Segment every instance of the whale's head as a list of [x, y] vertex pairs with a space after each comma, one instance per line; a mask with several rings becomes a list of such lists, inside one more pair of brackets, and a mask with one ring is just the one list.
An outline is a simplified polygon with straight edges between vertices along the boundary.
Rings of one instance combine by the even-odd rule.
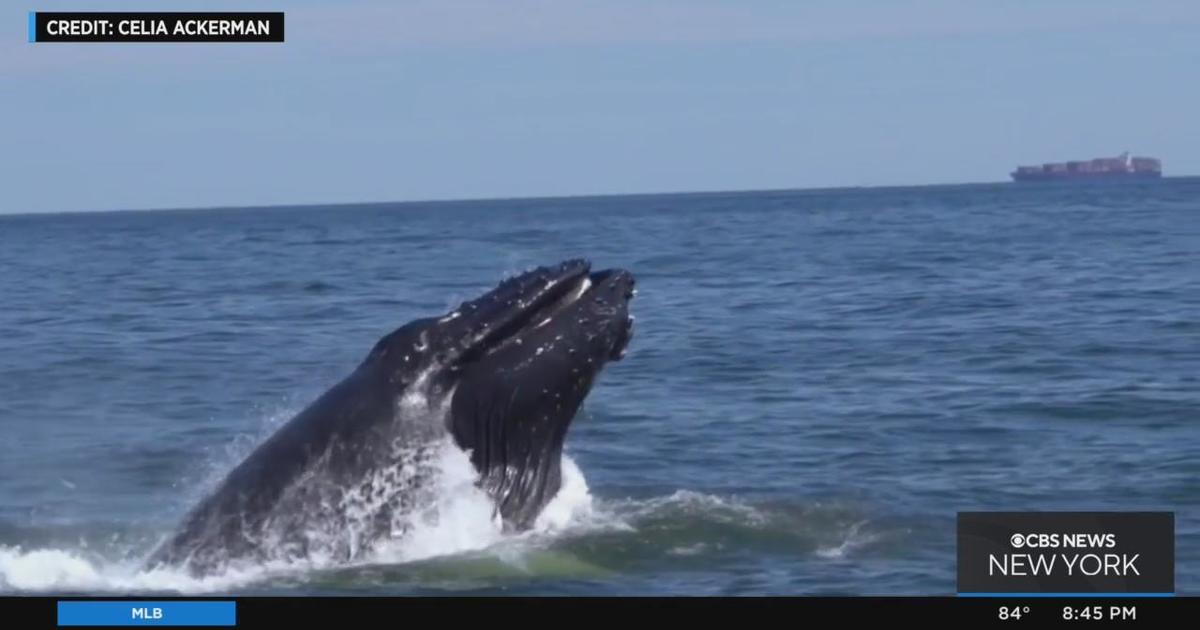
[[480, 477], [480, 485], [493, 499], [505, 525], [519, 530], [530, 526], [561, 486], [561, 452], [570, 425], [605, 365], [623, 358], [632, 335], [633, 319], [628, 312], [636, 281], [630, 272], [619, 269], [593, 271], [588, 261], [571, 260], [552, 267], [541, 267], [504, 280], [499, 286], [441, 316], [411, 322], [380, 341], [372, 354], [386, 357], [397, 385], [413, 386], [403, 381], [422, 378], [436, 400], [449, 400], [445, 426], [461, 448], [468, 453]]

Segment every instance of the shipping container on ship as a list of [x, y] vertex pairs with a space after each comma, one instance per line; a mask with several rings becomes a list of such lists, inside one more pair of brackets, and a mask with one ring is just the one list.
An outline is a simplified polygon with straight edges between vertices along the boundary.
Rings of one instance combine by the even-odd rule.
[[1018, 166], [1010, 175], [1015, 182], [1030, 182], [1076, 180], [1103, 181], [1133, 179], [1156, 179], [1162, 177], [1162, 165], [1159, 159], [1150, 157], [1132, 156], [1126, 152], [1117, 157], [1100, 157], [1087, 160], [1076, 160], [1064, 162], [1050, 162], [1037, 166]]

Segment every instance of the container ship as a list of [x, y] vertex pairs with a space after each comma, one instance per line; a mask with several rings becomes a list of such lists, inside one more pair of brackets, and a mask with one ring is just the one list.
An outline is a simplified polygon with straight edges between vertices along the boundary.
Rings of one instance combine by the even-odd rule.
[[1162, 176], [1161, 160], [1150, 157], [1135, 157], [1126, 152], [1115, 158], [1097, 158], [1089, 160], [1048, 163], [1036, 166], [1019, 166], [1010, 174], [1015, 182], [1024, 182], [1078, 180], [1103, 180], [1156, 179]]

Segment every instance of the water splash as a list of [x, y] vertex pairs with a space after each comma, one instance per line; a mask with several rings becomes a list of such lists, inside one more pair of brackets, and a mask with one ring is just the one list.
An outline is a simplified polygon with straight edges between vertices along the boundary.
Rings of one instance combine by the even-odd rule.
[[502, 541], [502, 527], [495, 515], [491, 499], [476, 485], [477, 475], [466, 453], [447, 440], [439, 446], [436, 457], [438, 474], [430, 489], [432, 501], [421, 508], [401, 515], [396, 527], [407, 533], [401, 538], [383, 543], [371, 555], [368, 561], [376, 563], [399, 563], [484, 549]]
[[[175, 568], [145, 571], [138, 560], [145, 553], [131, 541], [122, 548], [99, 549], [59, 542], [32, 546], [0, 546], [0, 592], [65, 593], [234, 593], [304, 583], [357, 586], [399, 580], [408, 585], [449, 584], [448, 589], [565, 571], [575, 577], [636, 571], [645, 566], [693, 566], [718, 562], [734, 548], [758, 548], [774, 553], [826, 561], [843, 559], [872, 548], [883, 534], [860, 513], [840, 506], [751, 503], [737, 496], [721, 496], [686, 490], [646, 499], [600, 500], [594, 497], [580, 467], [567, 455], [562, 460], [562, 486], [528, 532], [505, 533], [490, 498], [476, 484], [477, 476], [468, 455], [447, 438], [424, 449], [420, 465], [434, 471], [411, 509], [394, 516], [393, 528], [398, 534], [347, 558], [319, 547], [299, 557], [233, 565], [218, 574], [200, 579]], [[357, 506], [372, 514], [371, 504], [339, 506], [336, 511], [352, 520]], [[331, 533], [343, 539], [359, 535], [348, 528]]]
[[475, 483], [478, 477], [466, 453], [449, 441], [438, 443], [432, 457], [437, 473], [428, 490], [429, 502], [399, 518], [405, 535], [385, 542], [346, 563], [318, 549], [304, 557], [274, 560], [259, 564], [233, 564], [219, 574], [199, 579], [179, 569], [163, 568], [145, 571], [131, 553], [119, 560], [99, 556], [84, 549], [62, 548], [27, 548], [0, 545], [0, 591], [39, 592], [164, 592], [197, 593], [237, 590], [274, 579], [298, 578], [315, 571], [375, 565], [393, 565], [483, 551], [515, 564], [544, 537], [552, 537], [570, 529], [593, 513], [593, 501], [580, 468], [566, 456], [563, 460], [563, 486], [530, 533], [504, 534], [490, 498]]

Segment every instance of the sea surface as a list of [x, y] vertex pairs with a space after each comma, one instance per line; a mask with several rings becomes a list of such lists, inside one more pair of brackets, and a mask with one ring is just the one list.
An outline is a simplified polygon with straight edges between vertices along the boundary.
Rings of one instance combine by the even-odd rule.
[[[1177, 513], [1177, 589], [1200, 593], [1200, 178], [1113, 185], [996, 185], [0, 216], [0, 592], [324, 594], [952, 594], [955, 590], [955, 514], [961, 510], [1169, 510]], [[446, 454], [444, 496], [414, 535], [349, 566], [324, 560], [246, 568], [202, 580], [172, 571], [143, 572], [137, 563], [253, 445], [352, 369], [379, 337], [411, 319], [444, 312], [521, 269], [577, 257], [632, 270], [638, 279], [636, 332], [625, 360], [607, 367], [567, 437], [566, 485], [535, 531], [509, 536], [496, 530], [463, 458]]]

